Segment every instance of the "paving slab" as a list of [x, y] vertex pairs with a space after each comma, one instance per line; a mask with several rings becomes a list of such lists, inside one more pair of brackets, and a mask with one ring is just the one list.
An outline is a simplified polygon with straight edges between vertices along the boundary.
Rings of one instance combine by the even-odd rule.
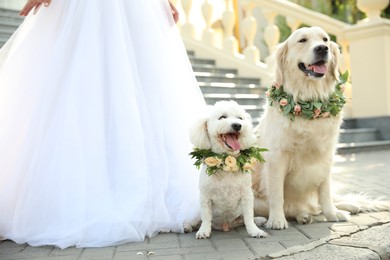
[[[60, 249], [52, 246], [34, 247], [24, 244], [19, 245], [11, 241], [0, 241], [0, 260], [23, 260], [27, 259], [38, 260], [81, 260], [85, 259], [92, 260], [142, 260], [147, 259], [164, 260], [211, 260], [216, 259], [233, 260], [278, 259], [295, 259], [299, 260], [310, 259], [378, 259], [386, 260], [390, 258], [390, 212], [368, 212], [350, 216], [351, 220], [347, 222], [331, 223], [321, 221], [322, 216], [315, 216], [315, 222], [307, 225], [300, 225], [294, 221], [289, 221], [289, 228], [285, 230], [272, 230], [262, 229], [270, 234], [270, 237], [258, 239], [249, 237], [244, 226], [234, 229], [229, 232], [213, 231], [210, 239], [197, 240], [194, 232], [187, 234], [163, 233], [151, 238], [147, 238], [142, 242], [124, 244], [110, 247], [98, 248], [74, 248]], [[359, 194], [363, 193], [370, 198], [376, 198], [381, 197], [385, 200], [390, 200], [390, 150], [386, 150], [337, 156], [333, 171], [333, 186], [337, 194]]]

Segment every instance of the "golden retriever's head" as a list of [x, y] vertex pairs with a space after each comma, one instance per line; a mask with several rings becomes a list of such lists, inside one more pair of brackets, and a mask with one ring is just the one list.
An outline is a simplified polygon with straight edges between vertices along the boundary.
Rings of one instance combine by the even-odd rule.
[[256, 140], [253, 132], [251, 116], [240, 106], [235, 101], [219, 101], [210, 109], [209, 114], [194, 124], [190, 130], [190, 135], [191, 141], [195, 147], [202, 149], [210, 149], [216, 153], [222, 153], [235, 154], [242, 150], [247, 149], [254, 145]]
[[[338, 45], [330, 40], [329, 35], [322, 29], [318, 27], [305, 27], [299, 29], [292, 33], [286, 41], [278, 45], [275, 55], [276, 63], [276, 79], [277, 83], [285, 85], [288, 84], [295, 84], [295, 82], [304, 82], [309, 85], [311, 81], [324, 81], [328, 82], [323, 86], [331, 86], [337, 81], [339, 76], [338, 71], [338, 64], [340, 51]], [[320, 85], [316, 82], [316, 86]]]

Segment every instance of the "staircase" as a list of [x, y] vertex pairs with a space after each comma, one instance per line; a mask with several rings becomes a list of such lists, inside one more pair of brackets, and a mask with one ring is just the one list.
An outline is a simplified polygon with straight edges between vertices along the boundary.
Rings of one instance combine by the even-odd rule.
[[386, 149], [390, 149], [390, 117], [376, 117], [374, 118], [349, 119], [345, 119], [342, 127], [339, 142], [338, 149], [338, 153], [353, 153], [373, 150]]
[[[262, 108], [265, 102], [265, 88], [261, 86], [259, 78], [248, 78], [239, 76], [236, 69], [224, 68], [217, 67], [214, 60], [210, 59], [198, 59], [193, 51], [188, 51], [188, 55], [193, 66], [193, 69], [204, 97], [207, 104], [211, 105], [220, 100], [234, 100], [245, 108], [248, 113], [252, 116], [255, 126], [256, 125], [263, 110]], [[341, 130], [340, 142], [338, 146], [338, 153], [352, 153], [370, 150], [383, 149], [390, 149], [390, 118], [385, 118], [361, 120], [357, 119], [346, 119]], [[23, 20], [23, 18], [19, 16], [17, 11], [8, 10], [0, 8], [0, 48], [5, 43]]]
[[187, 51], [188, 54], [193, 67], [194, 72], [206, 102], [208, 105], [212, 105], [216, 102], [222, 100], [233, 100], [244, 107], [245, 110], [250, 114], [254, 121], [254, 123], [258, 122], [258, 119], [262, 111], [263, 104], [265, 103], [265, 97], [264, 95], [265, 89], [260, 86], [260, 78], [253, 78], [239, 77], [236, 69], [225, 69], [216, 67], [214, 60], [208, 59], [199, 59], [195, 57], [195, 53], [192, 51]]
[[24, 18], [20, 16], [19, 16], [17, 11], [4, 9], [0, 8], [0, 49], [10, 37], [19, 25], [20, 25]]

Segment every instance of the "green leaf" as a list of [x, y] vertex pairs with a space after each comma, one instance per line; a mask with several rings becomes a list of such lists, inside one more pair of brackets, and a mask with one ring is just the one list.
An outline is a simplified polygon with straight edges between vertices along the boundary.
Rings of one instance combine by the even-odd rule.
[[315, 108], [320, 109], [321, 109], [322, 105], [322, 103], [318, 102], [314, 102], [312, 103]]

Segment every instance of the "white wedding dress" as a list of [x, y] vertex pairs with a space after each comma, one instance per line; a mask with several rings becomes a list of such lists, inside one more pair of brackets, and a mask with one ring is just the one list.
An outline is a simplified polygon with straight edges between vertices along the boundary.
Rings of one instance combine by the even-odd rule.
[[53, 0], [48, 8], [42, 7], [36, 15], [30, 14], [12, 37], [0, 51], [0, 237], [36, 246], [43, 245], [90, 247], [97, 247], [142, 240], [163, 231], [183, 232], [183, 222], [191, 220], [198, 215], [198, 173], [188, 154], [191, 150], [188, 134], [188, 128], [205, 106], [180, 36], [172, 18], [167, 0]]

